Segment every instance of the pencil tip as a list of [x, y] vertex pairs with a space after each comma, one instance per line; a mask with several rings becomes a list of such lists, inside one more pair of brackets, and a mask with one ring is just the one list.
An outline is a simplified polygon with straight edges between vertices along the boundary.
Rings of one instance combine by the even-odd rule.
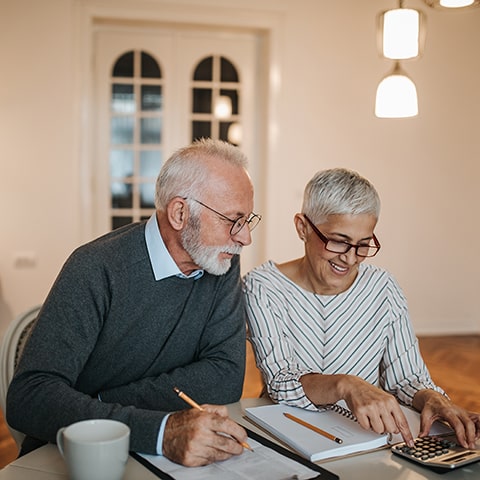
[[177, 394], [180, 393], [180, 389], [179, 391], [178, 387], [174, 386], [176, 387], [173, 387], [173, 389]]

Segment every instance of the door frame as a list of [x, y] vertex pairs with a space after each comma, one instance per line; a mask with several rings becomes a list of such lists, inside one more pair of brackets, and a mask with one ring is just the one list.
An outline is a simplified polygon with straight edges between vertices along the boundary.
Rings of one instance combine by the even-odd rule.
[[162, 24], [193, 25], [198, 28], [221, 28], [252, 32], [257, 35], [259, 52], [264, 68], [260, 73], [259, 103], [255, 112], [255, 136], [252, 140], [251, 154], [255, 192], [255, 210], [263, 215], [262, 223], [255, 231], [247, 269], [266, 261], [266, 247], [268, 239], [268, 220], [267, 211], [274, 211], [274, 205], [269, 210], [269, 170], [278, 154], [276, 146], [280, 120], [278, 108], [281, 91], [281, 34], [285, 11], [280, 2], [271, 6], [269, 11], [233, 6], [222, 8], [206, 5], [182, 5], [161, 2], [161, 7], [136, 0], [129, 0], [121, 5], [107, 5], [96, 0], [76, 0], [74, 4], [76, 61], [75, 66], [75, 116], [78, 120], [74, 138], [74, 149], [79, 181], [80, 208], [79, 243], [85, 243], [96, 236], [94, 219], [93, 186], [93, 160], [95, 153], [94, 126], [95, 122], [94, 53], [94, 34], [99, 25], [131, 24], [146, 25]]

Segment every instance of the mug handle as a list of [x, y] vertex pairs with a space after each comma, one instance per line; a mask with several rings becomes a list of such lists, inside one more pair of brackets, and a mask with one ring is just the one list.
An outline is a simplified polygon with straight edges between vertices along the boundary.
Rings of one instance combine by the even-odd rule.
[[65, 429], [65, 427], [61, 427], [57, 432], [56, 439], [58, 449], [63, 458], [64, 456], [63, 433]]

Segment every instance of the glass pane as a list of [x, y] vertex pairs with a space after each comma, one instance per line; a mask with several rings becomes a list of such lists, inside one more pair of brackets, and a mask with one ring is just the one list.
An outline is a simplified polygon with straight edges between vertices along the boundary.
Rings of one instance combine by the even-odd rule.
[[193, 91], [193, 113], [212, 113], [212, 90], [208, 89], [194, 88]]
[[134, 77], [134, 62], [133, 60], [134, 56], [134, 52], [130, 51], [121, 56], [116, 62], [113, 68], [113, 77]]
[[237, 90], [225, 89], [221, 89], [220, 91], [220, 95], [223, 96], [227, 96], [231, 99], [232, 107], [232, 114], [234, 115], [238, 115], [239, 113], [239, 109], [238, 92]]
[[224, 141], [228, 141], [228, 133], [230, 125], [234, 122], [220, 122], [219, 127], [219, 139]]
[[150, 151], [140, 151], [140, 177], [157, 177], [162, 163], [161, 152], [159, 151], [154, 150]]
[[112, 150], [110, 153], [110, 177], [132, 177], [134, 172], [134, 152], [131, 150]]
[[161, 71], [159, 66], [155, 59], [151, 56], [145, 52], [141, 52], [141, 77], [146, 78], [161, 78]]
[[112, 208], [131, 208], [133, 204], [132, 191], [132, 185], [124, 183], [116, 182], [111, 182], [111, 190]]
[[111, 107], [111, 111], [117, 113], [131, 113], [135, 112], [135, 101], [134, 94], [133, 85], [129, 84], [112, 84]]
[[236, 70], [233, 64], [228, 60], [224, 57], [221, 57], [221, 79], [219, 79], [223, 82], [238, 82], [238, 75]]
[[123, 217], [119, 216], [115, 216], [113, 217], [112, 218], [112, 230], [116, 229], [123, 226], [127, 225], [133, 222], [133, 218], [130, 216]]
[[195, 70], [193, 79], [201, 81], [213, 81], [213, 57], [207, 57], [201, 61], [198, 65]]
[[155, 207], [154, 203], [155, 185], [156, 184], [151, 183], [147, 184], [140, 184], [140, 208], [153, 208]]
[[140, 118], [140, 140], [142, 144], [156, 144], [161, 143], [161, 119], [158, 117], [151, 118]]
[[141, 88], [141, 107], [142, 111], [160, 111], [162, 107], [162, 91], [160, 86], [142, 85]]
[[133, 143], [134, 135], [134, 122], [133, 117], [129, 116], [122, 117], [113, 117], [111, 120], [111, 144], [129, 144]]
[[202, 138], [207, 138], [211, 137], [211, 124], [210, 122], [200, 121], [193, 121], [192, 124], [192, 141], [204, 137]]

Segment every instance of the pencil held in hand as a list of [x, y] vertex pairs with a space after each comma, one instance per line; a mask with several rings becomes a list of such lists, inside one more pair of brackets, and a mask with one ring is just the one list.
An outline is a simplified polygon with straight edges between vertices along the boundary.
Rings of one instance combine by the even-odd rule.
[[176, 387], [174, 387], [174, 390], [177, 395], [188, 404], [192, 407], [201, 411], [205, 410], [197, 403], [182, 391]]
[[[187, 403], [193, 408], [194, 408], [201, 411], [206, 411], [201, 406], [182, 391], [176, 387], [172, 388], [178, 396]], [[249, 450], [253, 452], [253, 450], [249, 445], [248, 443], [244, 442], [239, 442], [244, 448]]]

